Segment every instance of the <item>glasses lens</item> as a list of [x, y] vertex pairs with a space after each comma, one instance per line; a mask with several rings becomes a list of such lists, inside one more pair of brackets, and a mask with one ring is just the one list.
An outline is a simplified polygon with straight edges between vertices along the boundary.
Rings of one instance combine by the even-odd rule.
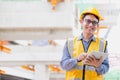
[[91, 23], [91, 20], [87, 19], [85, 19], [86, 23], [89, 24]]
[[97, 25], [99, 23], [95, 21], [92, 21], [93, 26], [94, 25]]
[[85, 22], [88, 24], [92, 23], [93, 26], [95, 26], [99, 23], [97, 21], [93, 21], [89, 19], [85, 19]]

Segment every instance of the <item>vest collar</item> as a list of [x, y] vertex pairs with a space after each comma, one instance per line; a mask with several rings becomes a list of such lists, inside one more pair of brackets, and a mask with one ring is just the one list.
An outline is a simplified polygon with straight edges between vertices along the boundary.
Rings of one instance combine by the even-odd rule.
[[[78, 41], [83, 40], [84, 40], [83, 34], [82, 34], [78, 37]], [[89, 41], [93, 40], [91, 41], [96, 41], [95, 36], [93, 34], [89, 40]]]

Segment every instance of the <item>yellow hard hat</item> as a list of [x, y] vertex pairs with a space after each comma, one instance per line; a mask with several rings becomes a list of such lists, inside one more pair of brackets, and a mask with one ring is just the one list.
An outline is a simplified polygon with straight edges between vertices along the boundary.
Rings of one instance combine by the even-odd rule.
[[98, 10], [94, 7], [90, 7], [86, 9], [80, 14], [80, 20], [82, 20], [83, 15], [87, 13], [89, 13], [95, 15], [100, 19], [98, 20], [104, 20], [102, 16], [100, 15]]

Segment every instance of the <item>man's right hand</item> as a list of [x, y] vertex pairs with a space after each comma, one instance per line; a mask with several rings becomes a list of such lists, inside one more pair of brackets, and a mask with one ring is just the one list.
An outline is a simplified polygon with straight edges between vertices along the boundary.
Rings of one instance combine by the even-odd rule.
[[78, 62], [81, 62], [83, 60], [87, 57], [87, 53], [84, 53], [80, 54], [77, 58]]

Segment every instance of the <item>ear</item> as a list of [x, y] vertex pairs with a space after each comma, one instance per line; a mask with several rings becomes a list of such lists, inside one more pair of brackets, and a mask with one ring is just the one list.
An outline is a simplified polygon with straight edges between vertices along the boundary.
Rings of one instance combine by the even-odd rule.
[[83, 29], [82, 23], [83, 25], [83, 20], [79, 20], [79, 21], [81, 25], [81, 29]]
[[84, 20], [79, 20], [82, 25], [83, 21]]

